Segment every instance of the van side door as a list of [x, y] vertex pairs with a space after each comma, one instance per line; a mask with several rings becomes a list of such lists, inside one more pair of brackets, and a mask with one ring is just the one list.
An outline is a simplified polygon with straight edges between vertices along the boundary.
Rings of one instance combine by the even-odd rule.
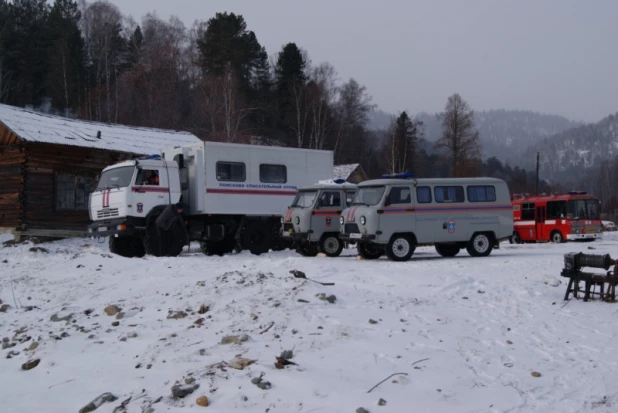
[[435, 206], [432, 191], [432, 187], [420, 185], [415, 188], [416, 204], [415, 212], [416, 226], [416, 230], [415, 234], [418, 242], [435, 242], [436, 238], [437, 228], [441, 221], [436, 220], [431, 211]]
[[383, 234], [389, 234], [407, 232], [416, 232], [416, 221], [414, 211], [414, 204], [412, 196], [412, 191], [410, 185], [397, 185], [391, 187], [385, 199], [384, 207], [377, 212], [380, 214], [379, 223], [379, 227]]
[[[312, 213], [311, 224], [311, 229], [313, 233], [311, 237], [311, 241], [318, 241], [323, 233], [338, 232], [340, 226], [339, 217], [343, 208], [343, 191], [339, 190], [323, 190], [320, 194], [316, 208]], [[314, 234], [319, 239], [314, 239], [313, 234]]]

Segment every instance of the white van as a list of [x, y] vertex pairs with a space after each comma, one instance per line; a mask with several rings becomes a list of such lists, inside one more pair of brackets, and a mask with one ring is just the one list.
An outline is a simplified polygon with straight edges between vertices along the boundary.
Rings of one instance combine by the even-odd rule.
[[434, 245], [438, 253], [445, 257], [456, 256], [463, 247], [473, 256], [486, 256], [504, 240], [508, 240], [513, 230], [513, 215], [508, 186], [505, 181], [493, 178], [456, 178], [414, 179], [408, 174], [398, 174], [360, 183], [351, 206], [343, 211], [340, 218], [341, 230], [341, 239], [352, 242], [356, 241], [359, 254], [366, 259], [377, 259], [385, 253], [393, 261], [408, 261], [417, 246]]

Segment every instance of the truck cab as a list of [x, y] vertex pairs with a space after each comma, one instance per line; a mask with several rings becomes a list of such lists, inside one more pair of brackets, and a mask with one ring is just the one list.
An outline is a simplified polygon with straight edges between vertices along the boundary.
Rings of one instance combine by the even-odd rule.
[[300, 188], [294, 200], [282, 220], [282, 238], [293, 240], [297, 252], [305, 256], [315, 256], [320, 252], [331, 257], [339, 256], [344, 248], [344, 243], [340, 238], [340, 227], [339, 218], [341, 211], [350, 205], [356, 193], [357, 185], [337, 181], [341, 183], [312, 185]]
[[107, 167], [103, 170], [98, 180], [96, 190], [90, 195], [89, 206], [89, 212], [92, 223], [88, 228], [90, 235], [98, 237], [110, 237], [110, 248], [123, 255], [125, 249], [130, 256], [137, 256], [144, 255], [144, 249], [142, 245], [143, 232], [147, 226], [147, 220], [153, 213], [161, 211], [165, 206], [179, 202], [181, 191], [179, 179], [178, 166], [176, 162], [162, 160], [160, 156], [154, 155], [134, 160], [121, 162]]

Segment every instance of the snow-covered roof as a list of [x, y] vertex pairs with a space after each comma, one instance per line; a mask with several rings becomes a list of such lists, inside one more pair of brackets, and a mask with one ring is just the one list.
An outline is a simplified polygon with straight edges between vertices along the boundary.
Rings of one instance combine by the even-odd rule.
[[[149, 128], [145, 128], [78, 120], [45, 114], [11, 106], [0, 104], [0, 121], [23, 141], [47, 143], [85, 147], [145, 155], [158, 153], [162, 150], [169, 147], [200, 142], [199, 138], [187, 132]], [[96, 137], [100, 130], [100, 138]]]
[[343, 179], [347, 180], [354, 171], [359, 167], [359, 166], [358, 162], [354, 164], [350, 164], [338, 165], [334, 167], [333, 178], [334, 179]]

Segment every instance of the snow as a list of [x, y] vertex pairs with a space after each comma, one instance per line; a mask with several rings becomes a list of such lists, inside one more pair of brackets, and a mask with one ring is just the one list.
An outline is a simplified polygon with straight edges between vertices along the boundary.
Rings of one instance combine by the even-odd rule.
[[[419, 248], [409, 263], [358, 260], [351, 249], [340, 258], [303, 258], [290, 251], [255, 256], [245, 253], [223, 257], [205, 257], [195, 248], [176, 258], [127, 259], [109, 254], [106, 245], [86, 238], [39, 244], [50, 252], [30, 252], [31, 244], [0, 248], [0, 299], [12, 307], [0, 316], [0, 337], [32, 337], [10, 349], [2, 350], [0, 360], [0, 399], [6, 412], [75, 412], [108, 391], [119, 399], [99, 406], [96, 413], [111, 413], [126, 399], [126, 413], [141, 412], [150, 402], [157, 413], [195, 411], [197, 396], [208, 396], [210, 412], [353, 412], [361, 406], [372, 412], [614, 412], [618, 403], [615, 385], [618, 375], [616, 304], [576, 300], [564, 304], [565, 279], [560, 277], [564, 254], [572, 251], [599, 254], [617, 254], [617, 233], [606, 233], [601, 241], [590, 243], [504, 245], [486, 258], [471, 258], [464, 252], [452, 259], [441, 258], [429, 247]], [[183, 386], [187, 377], [195, 378], [200, 387], [184, 399], [172, 400], [171, 387], [177, 382]], [[294, 365], [275, 369], [275, 357], [292, 348]], [[224, 336], [247, 334], [250, 340], [237, 344], [219, 344]], [[124, 319], [108, 316], [102, 310], [112, 303], [122, 308]], [[240, 370], [224, 366], [239, 357], [256, 361]], [[328, 287], [290, 275], [289, 270], [302, 270], [309, 279], [336, 284]], [[261, 375], [273, 386], [265, 391], [250, 382]], [[29, 372], [21, 370], [21, 364], [38, 357], [42, 362]], [[334, 305], [315, 296], [321, 293], [337, 295]], [[72, 315], [74, 322], [52, 322], [49, 317]], [[186, 318], [168, 319], [169, 312], [186, 311]], [[368, 390], [394, 373], [407, 373], [393, 376], [368, 394]], [[202, 304], [210, 308], [204, 315], [196, 313]], [[35, 339], [40, 343], [34, 351], [26, 350]], [[388, 403], [383, 407], [376, 406], [380, 397]], [[7, 360], [10, 350], [20, 353]]]
[[352, 164], [338, 165], [334, 167], [333, 178], [334, 179], [343, 179], [347, 180], [354, 171], [360, 166], [357, 162], [356, 164]]
[[[122, 125], [83, 121], [45, 114], [7, 105], [0, 104], [0, 120], [22, 140], [30, 142], [38, 142], [85, 147], [145, 155], [152, 154], [158, 154], [163, 149], [175, 146], [200, 142], [196, 136], [187, 132], [126, 126]], [[101, 134], [100, 139], [96, 137], [99, 130]]]

